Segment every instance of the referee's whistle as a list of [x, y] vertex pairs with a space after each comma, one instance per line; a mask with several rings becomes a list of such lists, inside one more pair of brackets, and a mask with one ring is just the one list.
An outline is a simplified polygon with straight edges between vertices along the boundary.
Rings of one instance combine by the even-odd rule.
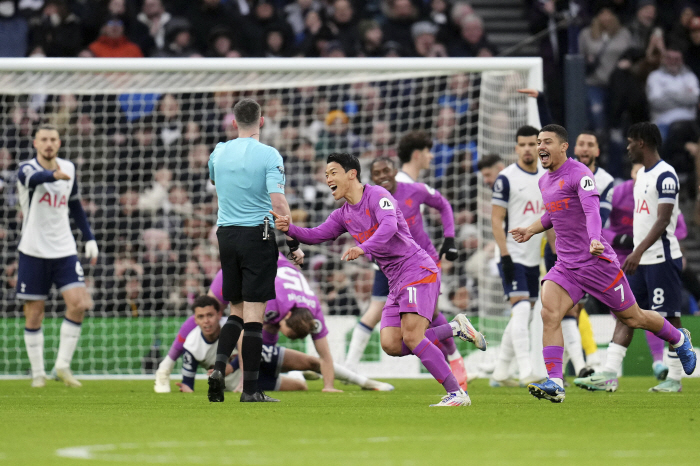
[[264, 219], [263, 239], [264, 240], [266, 241], [269, 240], [269, 233], [270, 221], [268, 217], [266, 216]]

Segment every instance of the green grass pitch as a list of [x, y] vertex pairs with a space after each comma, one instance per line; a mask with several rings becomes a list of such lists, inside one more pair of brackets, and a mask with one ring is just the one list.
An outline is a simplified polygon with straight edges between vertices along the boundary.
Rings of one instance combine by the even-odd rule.
[[142, 465], [161, 464], [184, 465], [510, 465], [530, 464], [579, 465], [700, 465], [700, 379], [685, 380], [682, 394], [646, 393], [654, 383], [653, 378], [622, 377], [618, 393], [591, 393], [570, 386], [563, 405], [533, 399], [525, 389], [508, 388], [492, 389], [483, 379], [470, 384], [472, 407], [439, 409], [427, 407], [440, 399], [441, 387], [432, 380], [394, 380], [396, 391], [383, 393], [362, 391], [337, 384], [345, 393], [320, 393], [321, 382], [310, 382], [310, 392], [279, 393], [280, 404], [240, 404], [236, 394], [228, 394], [226, 403], [210, 404], [206, 397], [206, 381], [198, 380], [195, 394], [154, 394], [151, 381], [85, 381], [82, 389], [71, 389], [52, 381], [43, 389], [30, 389], [28, 380], [0, 381], [0, 465]]

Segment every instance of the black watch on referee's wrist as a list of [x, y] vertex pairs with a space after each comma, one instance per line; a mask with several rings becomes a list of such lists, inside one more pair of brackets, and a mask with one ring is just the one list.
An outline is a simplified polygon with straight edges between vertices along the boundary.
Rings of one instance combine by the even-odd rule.
[[292, 253], [299, 249], [300, 243], [298, 240], [294, 239], [290, 240], [286, 240], [286, 243], [289, 249], [290, 253]]

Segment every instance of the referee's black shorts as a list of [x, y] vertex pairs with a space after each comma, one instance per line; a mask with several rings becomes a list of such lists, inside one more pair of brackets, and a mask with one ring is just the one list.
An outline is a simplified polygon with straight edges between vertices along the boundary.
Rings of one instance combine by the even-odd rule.
[[222, 268], [223, 282], [222, 294], [225, 299], [235, 305], [242, 301], [251, 302], [266, 302], [276, 297], [275, 288], [275, 281], [277, 270], [278, 249], [275, 238], [274, 231], [270, 228], [268, 240], [263, 240], [263, 225], [254, 227], [232, 226], [218, 227], [217, 234]]

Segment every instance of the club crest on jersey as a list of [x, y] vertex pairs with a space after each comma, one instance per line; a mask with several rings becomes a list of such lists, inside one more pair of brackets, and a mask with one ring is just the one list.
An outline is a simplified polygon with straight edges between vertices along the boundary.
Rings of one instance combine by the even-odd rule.
[[320, 333], [323, 328], [323, 326], [320, 320], [318, 319], [314, 319], [314, 326], [310, 333], [315, 334], [316, 334]]
[[270, 310], [265, 312], [264, 318], [264, 322], [270, 322], [276, 319], [279, 315], [279, 311], [277, 310]]
[[493, 190], [498, 193], [502, 192], [503, 190], [503, 183], [501, 179], [497, 179], [495, 183], [494, 184]]
[[394, 208], [393, 204], [388, 198], [384, 197], [379, 200], [379, 207], [383, 210], [394, 210]]
[[65, 194], [60, 196], [57, 194], [52, 195], [48, 192], [43, 194], [43, 195], [37, 204], [46, 203], [52, 207], [59, 208], [67, 205], [67, 199]]
[[591, 191], [595, 189], [595, 185], [593, 180], [590, 176], [585, 176], [581, 178], [580, 182], [581, 188], [585, 191]]

